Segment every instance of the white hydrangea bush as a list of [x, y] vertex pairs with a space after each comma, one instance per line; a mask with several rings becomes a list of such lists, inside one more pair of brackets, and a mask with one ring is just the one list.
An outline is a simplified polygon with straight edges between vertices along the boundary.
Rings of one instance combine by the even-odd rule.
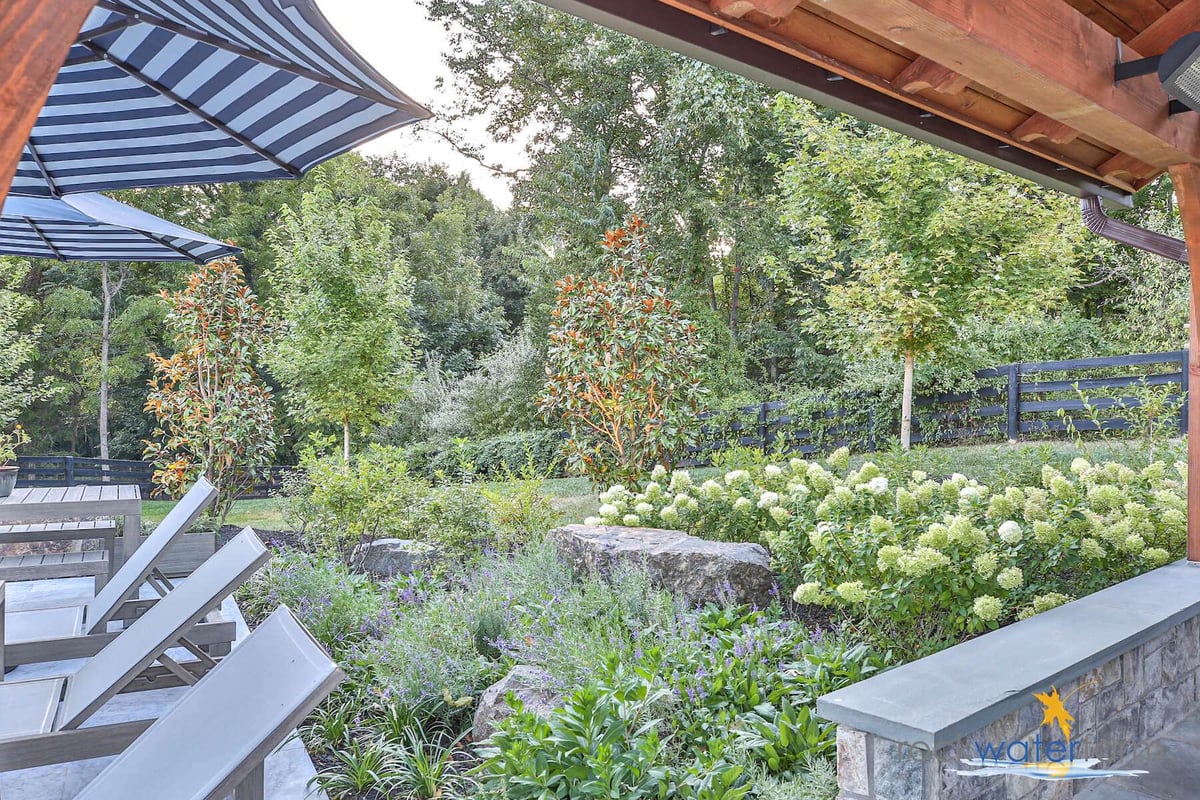
[[870, 460], [852, 470], [844, 447], [823, 461], [797, 458], [759, 468], [734, 470], [699, 482], [687, 471], [656, 468], [646, 483], [634, 490], [616, 486], [603, 493], [594, 524], [633, 525], [678, 529], [710, 539], [759, 542], [770, 549], [775, 567], [798, 603], [834, 606], [875, 621], [930, 630], [952, 638], [1029, 616], [1182, 557], [1186, 538], [1185, 465], [1156, 462], [1139, 471], [1122, 464], [1075, 459], [1066, 472], [1045, 465], [1038, 486], [992, 488], [958, 473], [939, 479], [916, 470], [897, 481]]

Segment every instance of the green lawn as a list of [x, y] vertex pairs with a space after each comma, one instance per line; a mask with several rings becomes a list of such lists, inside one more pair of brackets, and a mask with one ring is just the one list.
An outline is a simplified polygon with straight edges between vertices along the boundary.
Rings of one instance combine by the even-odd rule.
[[[280, 513], [277, 499], [236, 500], [226, 524], [243, 527], [248, 525], [260, 530], [287, 530], [292, 527], [285, 523]], [[173, 505], [173, 501], [156, 501], [143, 502], [143, 519], [156, 524], [165, 516]]]

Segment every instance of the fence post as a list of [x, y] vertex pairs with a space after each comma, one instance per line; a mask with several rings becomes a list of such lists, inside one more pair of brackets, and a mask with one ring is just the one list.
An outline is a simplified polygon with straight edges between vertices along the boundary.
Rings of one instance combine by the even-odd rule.
[[1016, 443], [1019, 437], [1020, 409], [1020, 401], [1019, 380], [1020, 362], [1008, 366], [1007, 415], [1008, 439], [1010, 443]]
[[768, 432], [767, 419], [768, 411], [766, 402], [759, 404], [758, 427], [758, 433], [762, 443], [762, 449], [765, 455], [769, 450]]
[[71, 487], [75, 485], [75, 471], [74, 456], [67, 455], [69, 456], [64, 457], [65, 467], [65, 480], [66, 486]]
[[867, 452], [875, 452], [875, 408], [873, 404], [868, 406], [867, 419]]
[[1180, 411], [1179, 430], [1181, 435], [1188, 435], [1188, 405], [1191, 401], [1189, 387], [1189, 350], [1183, 350], [1181, 356], [1181, 381], [1180, 392], [1183, 398]]

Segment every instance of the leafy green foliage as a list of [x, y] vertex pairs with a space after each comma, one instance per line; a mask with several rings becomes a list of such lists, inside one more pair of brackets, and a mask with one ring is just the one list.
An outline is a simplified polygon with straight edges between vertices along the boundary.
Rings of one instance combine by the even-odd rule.
[[427, 442], [403, 448], [410, 471], [423, 474], [432, 480], [473, 476], [498, 480], [516, 476], [545, 476], [560, 475], [562, 471], [562, 435], [560, 431], [549, 429], [478, 439], [457, 439], [449, 443]]
[[380, 634], [388, 623], [382, 592], [368, 577], [351, 571], [338, 561], [293, 550], [286, 550], [277, 554], [239, 590], [238, 597], [247, 614], [252, 617], [264, 617], [280, 605], [287, 604], [321, 643], [336, 655], [346, 654], [357, 644]]
[[301, 418], [338, 426], [342, 430], [344, 457], [349, 458], [351, 429], [368, 429], [408, 382], [414, 332], [409, 319], [412, 285], [404, 262], [392, 243], [392, 229], [377, 206], [367, 198], [353, 202], [335, 198], [327, 185], [319, 184], [301, 199], [298, 210], [285, 206], [279, 227], [270, 234], [278, 262], [270, 276], [273, 290], [272, 307], [283, 328], [267, 356], [273, 372], [288, 390], [287, 400], [293, 412]]
[[335, 555], [350, 564], [359, 546], [384, 537], [415, 540], [438, 551], [438, 561], [447, 564], [473, 559], [485, 547], [496, 545], [497, 534], [487, 499], [473, 485], [460, 483], [431, 486], [425, 477], [409, 473], [403, 449], [372, 444], [350, 461], [327, 454], [321, 446], [310, 446], [302, 452], [300, 470], [288, 481], [285, 517], [299, 528], [307, 544], [318, 550]]
[[702, 390], [696, 371], [704, 352], [696, 330], [652, 277], [653, 260], [645, 250], [643, 226], [635, 217], [628, 228], [610, 231], [606, 238], [609, 265], [607, 277], [586, 279], [570, 276], [559, 283], [559, 300], [552, 316], [546, 385], [538, 400], [544, 412], [565, 424], [569, 436], [564, 445], [569, 464], [594, 480], [632, 481], [652, 464], [668, 461], [692, 442]]
[[7, 431], [30, 404], [46, 397], [52, 388], [48, 380], [39, 378], [30, 367], [37, 351], [37, 341], [41, 331], [36, 325], [31, 325], [31, 317], [37, 305], [35, 301], [18, 291], [30, 272], [26, 262], [7, 257], [0, 259], [0, 430]]
[[492, 789], [513, 800], [544, 798], [661, 798], [668, 795], [668, 770], [662, 765], [663, 745], [656, 730], [661, 721], [657, 717], [669, 692], [646, 675], [629, 675], [617, 665], [611, 676], [569, 694], [562, 709], [553, 713], [548, 720], [522, 710], [519, 701], [514, 702], [517, 712], [502, 722], [481, 753], [484, 758], [481, 772], [485, 789]]
[[162, 492], [177, 498], [202, 474], [219, 492], [215, 513], [221, 523], [235, 500], [251, 486], [271, 463], [277, 444], [272, 391], [257, 373], [257, 360], [271, 341], [272, 327], [234, 259], [227, 259], [200, 267], [192, 274], [184, 291], [161, 295], [170, 306], [165, 325], [173, 336], [176, 352], [170, 358], [149, 354], [154, 370], [145, 408], [158, 422], [151, 439], [145, 442], [144, 457], [155, 464], [154, 481]]

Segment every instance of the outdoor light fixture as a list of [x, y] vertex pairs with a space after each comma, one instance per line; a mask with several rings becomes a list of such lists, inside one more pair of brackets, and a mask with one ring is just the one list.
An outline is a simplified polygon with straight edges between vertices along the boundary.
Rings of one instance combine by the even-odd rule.
[[1114, 78], [1116, 83], [1126, 79], [1156, 72], [1163, 88], [1171, 98], [1167, 113], [1174, 114], [1189, 111], [1200, 111], [1200, 32], [1193, 32], [1182, 37], [1169, 47], [1162, 55], [1125, 62], [1120, 61], [1120, 40], [1118, 40], [1118, 62], [1115, 67]]
[[710, 28], [709, 32], [711, 36], [723, 36], [729, 32], [727, 28], [710, 22]]

